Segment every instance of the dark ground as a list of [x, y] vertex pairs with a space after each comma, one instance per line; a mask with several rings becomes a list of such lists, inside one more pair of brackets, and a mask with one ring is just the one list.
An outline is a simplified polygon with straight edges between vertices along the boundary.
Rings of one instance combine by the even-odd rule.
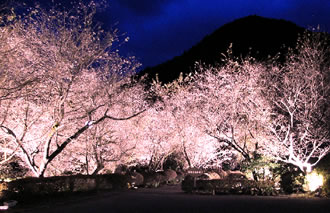
[[187, 194], [181, 191], [179, 186], [168, 186], [156, 189], [144, 189], [110, 192], [103, 192], [88, 194], [81, 194], [74, 196], [68, 196], [55, 198], [51, 200], [44, 200], [41, 202], [33, 204], [20, 204], [8, 211], [3, 212], [16, 213], [22, 212], [27, 213], [104, 213], [138, 213], [151, 212], [156, 213], [160, 212], [201, 213], [215, 212], [224, 213], [228, 212], [233, 213], [237, 212], [244, 213], [252, 213], [261, 212], [270, 213], [274, 212], [279, 213], [287, 212], [294, 213], [330, 213], [330, 199], [322, 198], [295, 198], [287, 196], [270, 197], [258, 196], [232, 195], [205, 195]]

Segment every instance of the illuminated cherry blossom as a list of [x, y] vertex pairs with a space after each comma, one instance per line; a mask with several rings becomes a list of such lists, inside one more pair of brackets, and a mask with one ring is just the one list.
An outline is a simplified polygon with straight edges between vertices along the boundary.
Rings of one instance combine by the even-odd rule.
[[330, 72], [327, 55], [329, 54], [329, 49], [324, 49], [325, 46], [316, 34], [313, 39], [310, 35], [306, 35], [298, 42], [297, 53], [289, 53], [287, 63], [281, 68], [272, 67], [264, 77], [265, 96], [273, 107], [273, 114], [268, 126], [274, 137], [269, 142], [267, 151], [278, 160], [293, 164], [297, 166], [303, 171], [310, 172], [315, 165], [330, 151], [330, 138], [329, 125], [330, 113], [329, 109], [330, 103], [330, 91], [329, 80]]
[[[133, 113], [124, 117], [109, 116], [113, 106], [124, 103], [123, 99], [116, 99], [125, 89], [125, 85], [129, 85], [131, 81], [129, 77], [138, 65], [133, 58], [121, 58], [116, 51], [112, 51], [112, 45], [117, 39], [116, 32], [108, 33], [104, 32], [100, 29], [95, 29], [92, 23], [93, 17], [96, 11], [96, 6], [92, 1], [89, 5], [79, 4], [73, 12], [51, 10], [46, 12], [39, 8], [32, 10], [32, 15], [15, 23], [10, 34], [2, 34], [2, 39], [7, 39], [12, 57], [5, 50], [2, 54], [10, 60], [1, 61], [1, 67], [7, 71], [3, 73], [2, 98], [8, 96], [4, 91], [11, 91], [10, 97], [1, 99], [1, 141], [6, 141], [6, 149], [11, 149], [13, 153], [21, 157], [35, 176], [44, 176], [50, 163], [56, 158], [71, 144], [78, 141], [81, 136], [87, 133], [89, 129], [101, 124], [107, 119], [116, 120], [125, 120], [133, 117], [141, 111], [136, 107], [129, 112]], [[6, 78], [14, 79], [7, 83]], [[20, 89], [15, 89], [18, 84]]]

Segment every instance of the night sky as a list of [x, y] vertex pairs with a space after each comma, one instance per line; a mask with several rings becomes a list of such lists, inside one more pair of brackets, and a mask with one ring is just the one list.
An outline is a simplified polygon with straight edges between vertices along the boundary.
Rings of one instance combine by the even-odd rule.
[[126, 36], [130, 38], [129, 42], [121, 47], [122, 54], [135, 55], [144, 67], [156, 65], [181, 54], [197, 43], [204, 37], [223, 25], [236, 19], [250, 15], [257, 15], [265, 17], [289, 20], [300, 26], [311, 29], [320, 25], [322, 31], [330, 32], [330, 0], [108, 0], [109, 6], [102, 15], [103, 22], [108, 26], [113, 26], [119, 29], [121, 33], [126, 32]]
[[[119, 29], [122, 40], [128, 36], [130, 41], [120, 47], [121, 54], [125, 56], [136, 56], [141, 63], [143, 68], [157, 65], [180, 55], [187, 50], [220, 27], [225, 24], [249, 15], [256, 15], [269, 18], [283, 19], [293, 22], [298, 25], [308, 29], [316, 28], [320, 26], [321, 31], [325, 31], [330, 33], [330, 0], [105, 0], [109, 6], [98, 14], [98, 20], [102, 21], [107, 29], [115, 28]], [[47, 4], [51, 2], [50, 0], [23, 0], [25, 2]], [[52, 0], [56, 3], [68, 5], [70, 1], [78, 1], [76, 0]], [[22, 0], [11, 0], [21, 2]], [[81, 0], [88, 2], [91, 0]], [[97, 2], [102, 0], [93, 0]]]

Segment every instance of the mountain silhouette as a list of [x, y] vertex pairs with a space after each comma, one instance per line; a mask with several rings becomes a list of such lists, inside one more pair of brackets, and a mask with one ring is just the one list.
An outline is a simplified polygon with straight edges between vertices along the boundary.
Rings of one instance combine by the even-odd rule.
[[211, 34], [207, 36], [201, 41], [183, 54], [157, 66], [146, 68], [138, 74], [141, 76], [148, 74], [147, 81], [153, 79], [157, 74], [160, 81], [164, 83], [170, 82], [178, 78], [181, 72], [185, 75], [193, 71], [195, 62], [200, 62], [208, 65], [221, 64], [221, 53], [226, 53], [230, 45], [232, 44], [232, 54], [236, 57], [244, 57], [248, 55], [253, 57], [257, 60], [262, 61], [279, 53], [283, 58], [289, 47], [292, 48], [296, 46], [298, 36], [304, 33], [305, 29], [291, 22], [280, 19], [271, 19], [253, 15], [238, 19], [230, 23], [224, 25]]

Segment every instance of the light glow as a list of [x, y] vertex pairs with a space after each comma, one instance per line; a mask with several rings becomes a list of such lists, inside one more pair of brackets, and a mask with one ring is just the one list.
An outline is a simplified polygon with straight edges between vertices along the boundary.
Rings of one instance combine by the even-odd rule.
[[315, 172], [310, 173], [306, 175], [306, 180], [308, 188], [310, 191], [314, 191], [321, 187], [322, 187], [323, 183], [323, 175], [319, 174], [318, 173], [314, 171]]
[[0, 210], [8, 210], [9, 207], [7, 206], [0, 206]]

